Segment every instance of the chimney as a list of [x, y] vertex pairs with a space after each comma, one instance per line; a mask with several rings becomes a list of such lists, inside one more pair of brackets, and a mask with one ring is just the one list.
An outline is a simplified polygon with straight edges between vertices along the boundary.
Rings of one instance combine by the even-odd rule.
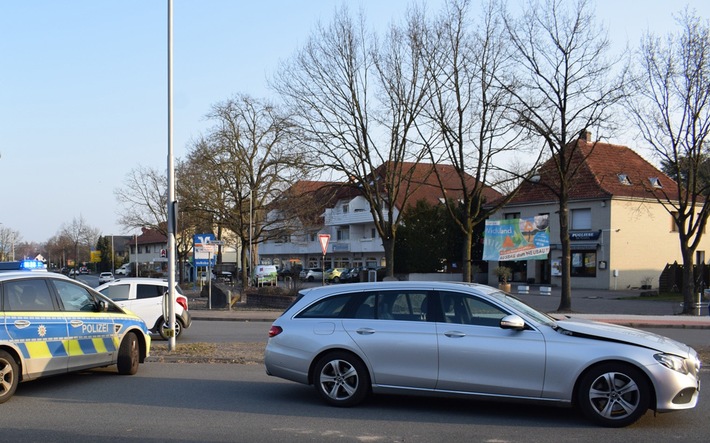
[[591, 143], [592, 141], [592, 136], [590, 130], [589, 132], [586, 128], [581, 131], [580, 130], [579, 139], [584, 141], [588, 143]]

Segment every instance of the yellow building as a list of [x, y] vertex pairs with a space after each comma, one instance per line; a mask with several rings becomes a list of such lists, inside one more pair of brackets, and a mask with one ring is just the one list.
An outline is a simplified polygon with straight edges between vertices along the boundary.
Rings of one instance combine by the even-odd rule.
[[[578, 141], [574, 153], [580, 166], [570, 189], [569, 208], [569, 219], [571, 250], [572, 288], [619, 289], [647, 287], [658, 288], [660, 275], [667, 263], [682, 262], [678, 232], [670, 214], [658, 200], [662, 195], [677, 196], [677, 186], [675, 182], [628, 147], [593, 141], [587, 131]], [[560, 238], [558, 197], [551, 190], [555, 188], [556, 173], [554, 163], [552, 159], [541, 166], [535, 179], [522, 184], [517, 196], [497, 214], [499, 218], [518, 218], [549, 214], [551, 252], [548, 259], [499, 263], [513, 268], [513, 281], [556, 285], [560, 285], [559, 262], [562, 255]], [[696, 263], [705, 262], [705, 251], [710, 251], [710, 238], [704, 236], [696, 252]], [[488, 281], [495, 281], [492, 272]]]

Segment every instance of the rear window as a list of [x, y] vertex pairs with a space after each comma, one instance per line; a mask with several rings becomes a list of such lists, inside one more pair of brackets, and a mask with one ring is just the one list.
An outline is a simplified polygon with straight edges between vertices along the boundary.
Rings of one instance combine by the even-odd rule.
[[115, 301], [126, 300], [128, 299], [130, 292], [130, 284], [118, 284], [109, 286], [100, 291], [103, 295]]
[[3, 306], [6, 311], [51, 311], [55, 310], [54, 303], [47, 284], [44, 279], [25, 279], [21, 280], [4, 282], [3, 289], [4, 301]]
[[163, 295], [167, 290], [167, 286], [147, 284], [137, 284], [137, 298], [140, 299], [159, 297]]

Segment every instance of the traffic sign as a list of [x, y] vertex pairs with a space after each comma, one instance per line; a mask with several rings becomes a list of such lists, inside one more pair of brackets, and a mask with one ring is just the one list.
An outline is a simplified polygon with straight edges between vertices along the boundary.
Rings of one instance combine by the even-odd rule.
[[319, 234], [319, 239], [322, 249], [323, 255], [325, 256], [327, 251], [327, 247], [329, 242], [330, 236], [329, 234]]

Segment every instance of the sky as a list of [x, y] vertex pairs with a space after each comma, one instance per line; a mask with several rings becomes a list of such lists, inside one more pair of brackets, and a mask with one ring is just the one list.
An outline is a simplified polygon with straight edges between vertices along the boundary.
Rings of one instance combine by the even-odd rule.
[[[128, 174], [140, 166], [165, 172], [168, 158], [167, 49], [167, 0], [0, 0], [0, 227], [20, 232], [18, 241], [44, 242], [79, 217], [106, 236], [135, 234], [117, 223], [122, 208], [115, 198], [115, 191], [125, 184]], [[268, 86], [269, 77], [306, 42], [317, 22], [328, 23], [342, 0], [173, 0], [173, 148], [175, 159], [185, 157], [192, 142], [208, 131], [210, 124], [205, 117], [212, 106], [242, 92], [257, 98], [276, 98]], [[622, 51], [627, 43], [634, 47], [647, 29], [662, 36], [676, 29], [673, 16], [687, 4], [705, 19], [710, 18], [710, 3], [706, 0], [594, 0], [598, 22], [607, 27], [615, 50]], [[350, 10], [363, 9], [370, 25], [381, 32], [391, 21], [400, 21], [411, 0], [346, 0]], [[438, 11], [444, 0], [426, 0], [428, 10]], [[616, 140], [612, 142], [633, 146], [633, 140]], [[522, 2], [508, 0], [512, 8]]]

